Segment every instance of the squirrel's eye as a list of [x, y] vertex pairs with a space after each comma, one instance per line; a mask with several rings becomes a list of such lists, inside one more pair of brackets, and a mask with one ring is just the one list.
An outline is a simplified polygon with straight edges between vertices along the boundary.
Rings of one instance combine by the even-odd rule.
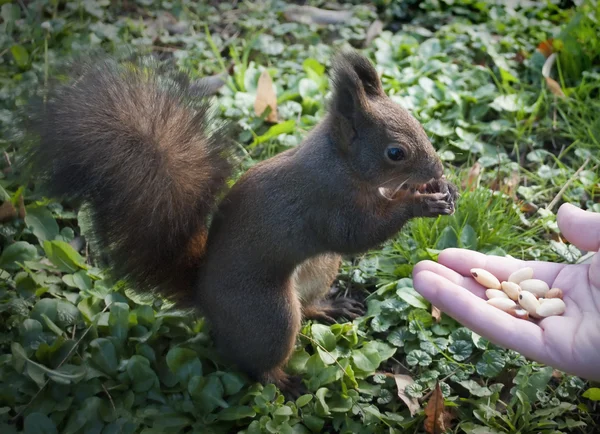
[[396, 162], [399, 161], [403, 160], [405, 157], [405, 153], [403, 149], [398, 147], [389, 147], [391, 148], [387, 148], [387, 157], [391, 160]]

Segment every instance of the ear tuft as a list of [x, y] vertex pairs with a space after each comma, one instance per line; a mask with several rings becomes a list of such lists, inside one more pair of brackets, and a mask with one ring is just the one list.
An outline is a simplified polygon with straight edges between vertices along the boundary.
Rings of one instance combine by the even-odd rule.
[[385, 96], [381, 83], [376, 70], [368, 59], [356, 51], [352, 50], [343, 50], [336, 55], [332, 63], [332, 82], [333, 88], [332, 109], [348, 118], [360, 112], [367, 112], [369, 108], [369, 99], [380, 96]]
[[334, 79], [335, 85], [342, 81], [350, 82], [354, 84], [359, 84], [364, 90], [367, 96], [379, 96], [384, 95], [382, 86], [376, 70], [370, 61], [358, 52], [353, 50], [345, 50], [338, 53], [333, 60]]

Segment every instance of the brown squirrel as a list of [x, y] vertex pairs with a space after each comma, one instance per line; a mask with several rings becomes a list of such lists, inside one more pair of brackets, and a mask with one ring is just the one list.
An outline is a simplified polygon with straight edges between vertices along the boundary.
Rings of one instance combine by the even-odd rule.
[[85, 62], [72, 69], [73, 80], [52, 90], [38, 112], [33, 112], [31, 121], [40, 138], [29, 158], [50, 196], [72, 199], [88, 204], [99, 249], [110, 258], [109, 267], [115, 277], [129, 282], [137, 291], [154, 291], [187, 306], [193, 305], [209, 321], [216, 346], [224, 356], [253, 379], [265, 383], [272, 382], [285, 393], [296, 397], [303, 389], [300, 380], [285, 373], [284, 368], [293, 348], [303, 318], [332, 322], [341, 317], [353, 319], [363, 313], [362, 304], [349, 298], [324, 299], [336, 276], [342, 255], [363, 253], [389, 240], [412, 218], [453, 214], [457, 188], [444, 179], [442, 164], [419, 122], [385, 95], [378, 74], [368, 59], [353, 51], [341, 51], [333, 60], [333, 90], [327, 113], [300, 145], [253, 166], [230, 188], [226, 185], [234, 170], [233, 141], [227, 138], [227, 130], [210, 117], [205, 88], [193, 85], [183, 72], [166, 73], [161, 66], [147, 60], [136, 65], [107, 59]]

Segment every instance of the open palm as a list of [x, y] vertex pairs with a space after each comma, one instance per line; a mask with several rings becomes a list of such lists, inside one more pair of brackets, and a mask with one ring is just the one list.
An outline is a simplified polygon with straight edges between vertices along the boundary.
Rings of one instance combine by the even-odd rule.
[[[437, 307], [470, 329], [497, 345], [515, 350], [526, 357], [572, 374], [592, 380], [600, 380], [600, 255], [595, 253], [590, 264], [580, 264], [572, 265], [533, 261], [521, 261], [516, 259], [484, 255], [480, 253], [463, 249], [448, 249], [440, 253], [438, 262], [424, 261], [416, 265], [413, 274], [415, 289]], [[506, 280], [513, 271], [526, 266], [533, 268], [535, 278], [546, 281], [550, 287], [557, 287], [563, 290], [566, 309], [564, 314], [534, 322], [518, 319], [486, 303], [485, 290], [470, 275], [470, 268], [484, 268], [502, 280]], [[558, 212], [558, 225], [565, 238], [580, 249], [597, 252], [600, 247], [600, 214], [583, 211], [565, 203]]]

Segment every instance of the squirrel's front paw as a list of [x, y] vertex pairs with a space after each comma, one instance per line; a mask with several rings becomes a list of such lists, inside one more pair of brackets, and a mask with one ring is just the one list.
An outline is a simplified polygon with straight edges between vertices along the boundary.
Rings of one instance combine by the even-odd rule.
[[444, 179], [440, 179], [431, 182], [426, 185], [425, 192], [420, 195], [421, 211], [417, 216], [420, 217], [435, 217], [441, 215], [452, 215], [455, 211], [455, 204], [458, 197], [458, 192], [456, 186]]

